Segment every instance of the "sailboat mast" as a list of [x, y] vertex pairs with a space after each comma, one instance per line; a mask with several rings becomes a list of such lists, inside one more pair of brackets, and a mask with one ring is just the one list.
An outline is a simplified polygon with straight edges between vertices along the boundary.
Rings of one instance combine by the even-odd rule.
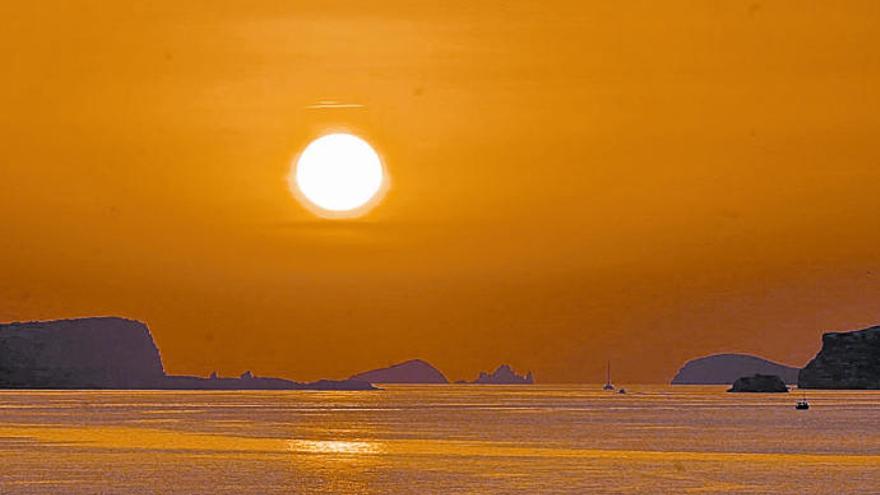
[[607, 363], [606, 372], [606, 383], [603, 387], [603, 390], [612, 390], [615, 388], [614, 387], [611, 382], [611, 376], [610, 359]]
[[606, 384], [610, 384], [611, 382], [611, 376], [610, 365], [610, 361], [607, 362], [606, 379]]

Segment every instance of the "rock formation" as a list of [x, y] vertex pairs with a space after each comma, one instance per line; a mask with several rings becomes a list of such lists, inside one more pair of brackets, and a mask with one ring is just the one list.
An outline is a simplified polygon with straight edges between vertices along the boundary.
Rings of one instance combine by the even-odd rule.
[[810, 389], [880, 389], [880, 325], [856, 331], [825, 333], [822, 338], [822, 350], [799, 373], [798, 388]]
[[0, 325], [0, 387], [7, 388], [149, 388], [155, 386], [165, 375], [159, 352], [145, 324], [136, 321], [119, 318], [84, 318], [42, 322], [16, 323]]
[[779, 376], [773, 375], [754, 374], [756, 375], [740, 377], [736, 380], [731, 388], [726, 391], [731, 392], [744, 392], [767, 393], [784, 393], [789, 391], [787, 386]]
[[786, 383], [793, 384], [797, 382], [799, 369], [772, 362], [756, 356], [741, 354], [716, 354], [695, 359], [688, 361], [676, 374], [671, 383], [675, 385], [694, 384], [718, 384], [729, 385], [742, 376], [758, 374], [777, 375]]
[[478, 384], [534, 384], [533, 372], [529, 371], [525, 376], [517, 375], [509, 365], [503, 364], [496, 369], [493, 373], [489, 374], [485, 372], [481, 372], [478, 378], [471, 383]]
[[374, 386], [367, 382], [352, 380], [321, 380], [314, 382], [304, 383], [278, 378], [253, 376], [252, 374], [248, 377], [229, 378], [221, 377], [206, 378], [200, 377], [171, 375], [164, 377], [158, 385], [152, 388], [166, 390], [377, 390]]
[[351, 376], [348, 380], [355, 380], [373, 383], [404, 384], [402, 383], [417, 384], [443, 384], [448, 383], [447, 378], [438, 370], [426, 361], [419, 359], [414, 359], [384, 368], [375, 369]]
[[0, 388], [65, 389], [219, 389], [231, 390], [248, 389], [258, 390], [269, 389], [365, 390], [376, 389], [370, 383], [350, 380], [336, 381], [323, 380], [310, 383], [302, 383], [276, 378], [255, 377], [249, 370], [237, 378], [220, 378], [214, 373], [208, 378], [166, 375], [159, 352], [146, 325], [137, 321], [113, 317], [100, 317], [38, 322], [0, 324]]

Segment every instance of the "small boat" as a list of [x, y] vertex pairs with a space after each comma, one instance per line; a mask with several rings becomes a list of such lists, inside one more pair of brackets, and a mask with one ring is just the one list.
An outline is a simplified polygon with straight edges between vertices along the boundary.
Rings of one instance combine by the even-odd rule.
[[801, 400], [798, 400], [796, 404], [795, 409], [800, 410], [808, 410], [810, 407], [805, 395], [804, 396]]
[[614, 390], [615, 388], [611, 382], [610, 360], [607, 365], [606, 376], [606, 383], [603, 387], [603, 390], [608, 391]]
[[619, 389], [618, 393], [621, 394], [626, 394], [627, 392], [625, 388], [620, 388], [622, 389]]

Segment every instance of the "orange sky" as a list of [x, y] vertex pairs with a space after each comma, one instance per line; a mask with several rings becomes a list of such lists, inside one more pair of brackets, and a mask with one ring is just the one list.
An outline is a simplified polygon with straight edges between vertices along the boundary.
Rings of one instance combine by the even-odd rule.
[[[108, 314], [138, 318], [150, 324], [170, 373], [237, 374], [244, 370], [299, 379], [339, 377], [414, 357], [428, 359], [455, 380], [505, 362], [534, 371], [540, 382], [597, 382], [609, 357], [621, 382], [668, 381], [685, 359], [719, 351], [749, 352], [800, 366], [817, 351], [821, 332], [880, 323], [880, 33], [879, 2], [518, 2], [321, 2], [2, 2], [0, 38], [6, 50], [0, 81], [0, 321]], [[320, 220], [292, 198], [286, 180], [292, 158], [312, 138], [334, 129], [352, 130], [370, 141], [382, 155], [394, 182], [383, 203], [357, 220]], [[323, 99], [363, 106], [344, 109], [309, 109]]]

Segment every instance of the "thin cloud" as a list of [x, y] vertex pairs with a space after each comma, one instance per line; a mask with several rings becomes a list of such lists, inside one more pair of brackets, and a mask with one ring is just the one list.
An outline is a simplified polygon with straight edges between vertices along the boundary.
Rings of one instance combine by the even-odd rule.
[[332, 100], [322, 100], [310, 105], [308, 105], [304, 108], [309, 109], [347, 109], [362, 108], [365, 106], [361, 104], [340, 102]]

